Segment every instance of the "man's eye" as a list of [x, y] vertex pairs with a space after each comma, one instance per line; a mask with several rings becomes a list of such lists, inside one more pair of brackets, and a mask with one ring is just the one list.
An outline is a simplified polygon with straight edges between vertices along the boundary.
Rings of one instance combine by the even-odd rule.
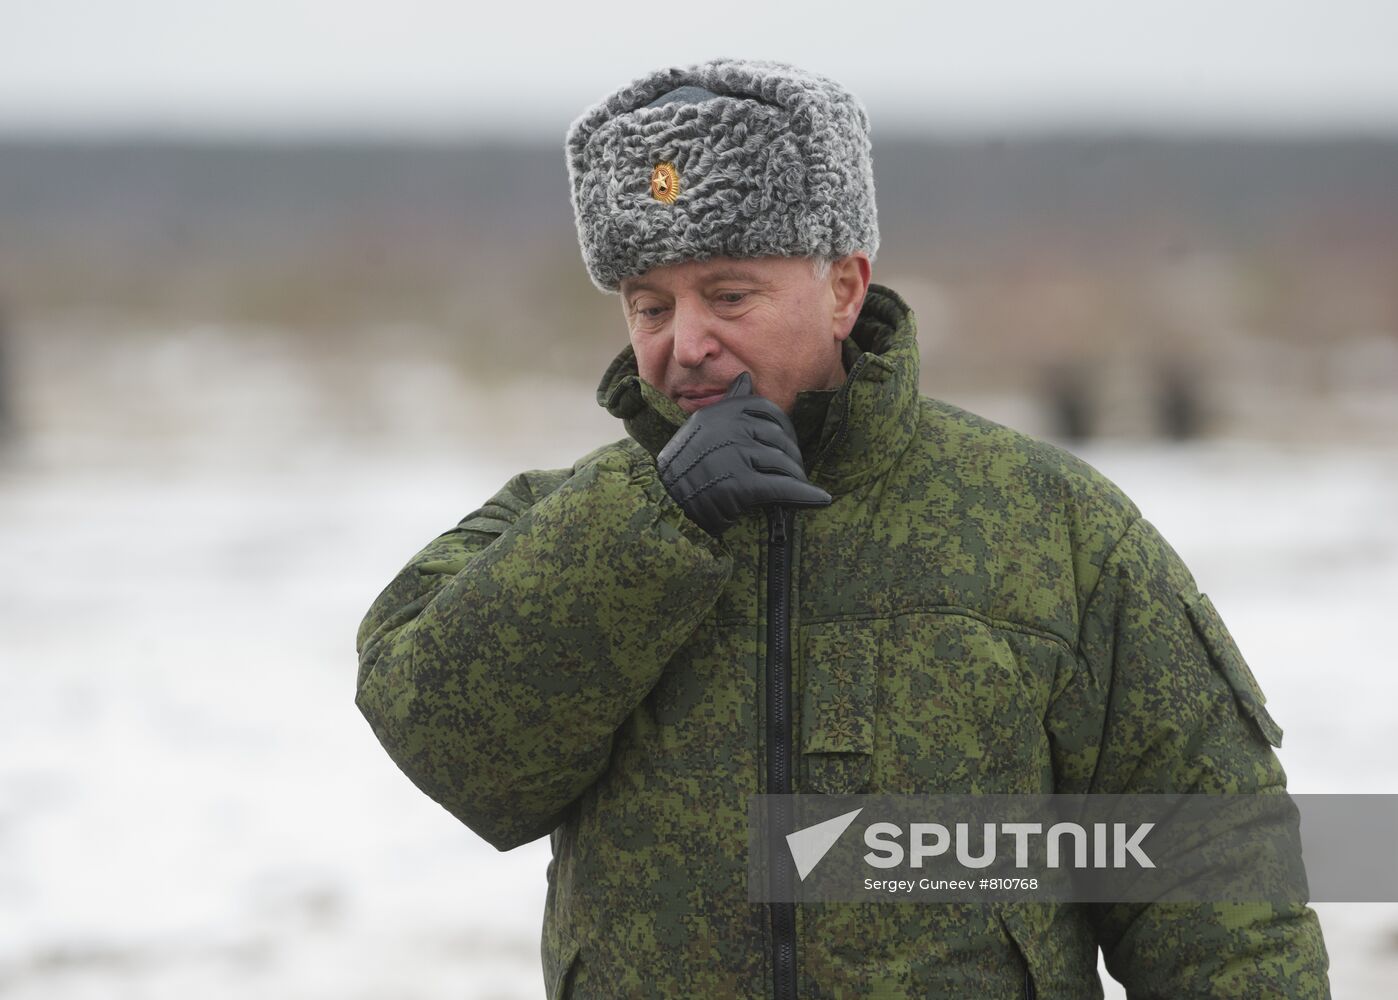
[[718, 297], [720, 301], [726, 304], [736, 304], [741, 302], [745, 297], [745, 293], [739, 292], [727, 292], [720, 293]]
[[665, 311], [664, 307], [658, 306], [651, 306], [638, 309], [637, 313], [644, 318], [651, 319], [656, 318]]

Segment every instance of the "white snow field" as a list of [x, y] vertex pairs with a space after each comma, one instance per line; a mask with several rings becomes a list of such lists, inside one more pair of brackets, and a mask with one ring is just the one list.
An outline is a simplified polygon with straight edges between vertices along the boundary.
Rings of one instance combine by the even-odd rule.
[[[255, 330], [206, 329], [110, 339], [55, 330], [15, 341], [12, 385], [23, 434], [0, 458], [0, 997], [26, 1000], [342, 999], [540, 998], [539, 940], [548, 839], [500, 855], [416, 790], [385, 756], [353, 704], [356, 626], [370, 602], [407, 558], [524, 468], [562, 465], [622, 431], [592, 400], [592, 381], [489, 384], [419, 358], [286, 347], [285, 338]], [[1078, 451], [1123, 486], [1183, 556], [1228, 622], [1287, 733], [1282, 757], [1294, 792], [1398, 792], [1398, 661], [1390, 635], [1398, 594], [1398, 432], [1392, 447], [1225, 442], [1184, 446], [1115, 442]], [[1336, 998], [1387, 996], [1398, 978], [1398, 904], [1321, 904]]]

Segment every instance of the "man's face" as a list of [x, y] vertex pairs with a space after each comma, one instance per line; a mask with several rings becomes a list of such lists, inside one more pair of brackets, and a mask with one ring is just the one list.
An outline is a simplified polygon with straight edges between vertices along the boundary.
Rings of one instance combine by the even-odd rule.
[[721, 257], [660, 267], [621, 282], [620, 293], [640, 376], [672, 399], [688, 414], [718, 400], [739, 373], [749, 371], [755, 393], [766, 397], [789, 413], [799, 390], [838, 387], [845, 379], [839, 343], [848, 336], [862, 304], [869, 277], [868, 257], [857, 253], [832, 263], [829, 276], [817, 279], [809, 258], [770, 257], [739, 259]]

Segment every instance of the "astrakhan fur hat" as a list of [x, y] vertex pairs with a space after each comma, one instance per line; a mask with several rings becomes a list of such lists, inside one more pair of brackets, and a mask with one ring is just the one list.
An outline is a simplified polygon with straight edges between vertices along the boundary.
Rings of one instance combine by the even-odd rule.
[[806, 256], [839, 257], [859, 249], [874, 257], [879, 243], [867, 112], [859, 100], [832, 80], [777, 62], [720, 59], [697, 65], [663, 69], [640, 78], [588, 110], [569, 127], [566, 143], [574, 215], [583, 257], [593, 282], [604, 291], [616, 291], [621, 280], [658, 266], [711, 257]]

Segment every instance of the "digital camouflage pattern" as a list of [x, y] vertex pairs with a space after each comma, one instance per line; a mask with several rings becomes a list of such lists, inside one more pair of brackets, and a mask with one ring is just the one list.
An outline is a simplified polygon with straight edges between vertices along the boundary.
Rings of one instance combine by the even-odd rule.
[[[750, 513], [717, 542], [688, 521], [658, 482], [654, 458], [685, 415], [638, 376], [628, 348], [607, 371], [598, 399], [625, 422], [630, 437], [592, 452], [569, 470], [526, 472], [414, 557], [374, 602], [358, 633], [357, 703], [392, 758], [422, 790], [501, 851], [552, 834], [542, 958], [550, 997], [770, 997], [768, 909], [746, 901], [747, 796], [764, 791], [766, 517]], [[919, 394], [914, 317], [896, 293], [873, 284], [845, 356], [850, 375], [841, 389], [802, 394], [794, 414], [811, 480], [834, 495], [833, 505], [795, 516], [792, 587], [795, 792], [961, 793], [1257, 792], [1283, 790], [1286, 777], [1271, 747], [1282, 737], [1223, 622], [1173, 550], [1120, 490], [1071, 454]], [[1025, 997], [1027, 973], [1039, 998], [1101, 997], [1095, 949], [1134, 998], [1327, 996], [1327, 958], [1316, 916], [1308, 907], [1169, 905], [824, 903], [797, 906], [798, 986], [801, 998]]]

